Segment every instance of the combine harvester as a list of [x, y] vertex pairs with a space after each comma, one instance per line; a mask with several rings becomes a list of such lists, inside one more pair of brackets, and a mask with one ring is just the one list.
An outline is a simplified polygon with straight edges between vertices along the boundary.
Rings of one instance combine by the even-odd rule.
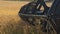
[[[23, 20], [34, 26], [36, 26], [35, 21], [37, 20], [35, 19], [40, 19], [40, 23], [39, 23], [41, 27], [42, 25], [41, 29], [42, 27], [41, 31], [46, 33], [47, 34], [53, 34], [51, 32], [55, 33], [56, 31], [56, 34], [60, 34], [60, 0], [54, 0], [54, 1], [51, 7], [46, 6], [45, 2], [43, 1], [45, 0], [39, 0], [36, 2], [31, 2], [23, 6], [20, 10], [18, 14], [21, 18]], [[44, 8], [44, 10], [43, 11], [39, 9], [43, 6]], [[37, 23], [38, 23], [38, 22], [37, 21]]]

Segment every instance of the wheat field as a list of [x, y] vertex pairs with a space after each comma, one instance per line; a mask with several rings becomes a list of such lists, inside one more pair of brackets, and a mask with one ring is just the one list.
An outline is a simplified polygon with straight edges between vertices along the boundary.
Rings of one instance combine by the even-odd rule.
[[[20, 9], [24, 5], [28, 3], [30, 3], [26, 1], [0, 1], [0, 34], [41, 34], [40, 30], [38, 30], [39, 27], [36, 28], [34, 27], [31, 28], [31, 26], [26, 25], [26, 23], [24, 23], [24, 21], [21, 20], [21, 18], [18, 16], [18, 13]], [[51, 3], [46, 3], [49, 4], [48, 6], [51, 6]], [[33, 28], [33, 29], [32, 28]], [[36, 31], [35, 31], [36, 30]], [[35, 32], [35, 33], [34, 33]]]

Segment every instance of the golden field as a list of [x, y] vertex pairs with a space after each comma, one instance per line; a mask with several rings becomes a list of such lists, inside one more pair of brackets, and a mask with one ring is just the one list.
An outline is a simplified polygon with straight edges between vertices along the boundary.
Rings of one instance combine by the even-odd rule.
[[[15, 32], [18, 31], [18, 33], [15, 34], [21, 34], [19, 32], [22, 29], [19, 30], [19, 28], [18, 28], [18, 24], [20, 24], [21, 21], [18, 15], [18, 13], [22, 5], [27, 4], [25, 2], [19, 2], [19, 1], [0, 1], [0, 34], [14, 34]], [[18, 29], [17, 31], [16, 29]], [[19, 26], [20, 27], [21, 25]], [[16, 31], [15, 31], [16, 30]]]
[[6, 22], [11, 19], [13, 18], [18, 21], [17, 19], [19, 19], [18, 14], [19, 11], [21, 7], [22, 6], [27, 3], [29, 2], [25, 2], [15, 1], [0, 1], [0, 15], [1, 19], [0, 20], [2, 20], [4, 22], [5, 21]]
[[[23, 25], [27, 23], [23, 23], [24, 21], [22, 21], [18, 15], [19, 10], [20, 10], [21, 6], [25, 5], [25, 4], [30, 3], [25, 1], [0, 1], [0, 34], [28, 34], [28, 31], [29, 31], [30, 34], [37, 34], [38, 33], [38, 34], [41, 34], [39, 33], [40, 32], [39, 30], [36, 30], [36, 29], [38, 29], [38, 28], [32, 27], [33, 29], [30, 29], [30, 26], [28, 27], [28, 25], [27, 26], [26, 25]], [[48, 6], [51, 6], [51, 3], [47, 3]], [[37, 33], [34, 33], [34, 32], [37, 32]], [[30, 31], [30, 30], [32, 30]], [[28, 30], [27, 30], [28, 29]], [[35, 30], [34, 29], [35, 29]], [[24, 31], [23, 31], [24, 30]], [[36, 31], [35, 30], [36, 30]], [[39, 31], [39, 32], [38, 31]], [[27, 33], [26, 33], [27, 32]]]

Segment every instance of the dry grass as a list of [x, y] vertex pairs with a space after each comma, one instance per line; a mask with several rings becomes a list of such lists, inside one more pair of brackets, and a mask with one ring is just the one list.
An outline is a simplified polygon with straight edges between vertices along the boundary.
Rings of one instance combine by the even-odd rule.
[[[37, 30], [36, 29], [38, 29], [38, 28], [32, 27], [33, 29], [30, 28], [30, 26], [26, 26], [26, 23], [24, 23], [24, 21], [22, 21], [18, 15], [19, 10], [20, 10], [21, 6], [23, 6], [24, 4], [27, 4], [28, 2], [20, 2], [20, 1], [0, 1], [0, 34], [28, 34], [28, 33], [25, 33], [29, 31], [30, 34], [38, 34], [33, 32], [37, 32]], [[29, 29], [26, 31], [26, 29]], [[41, 32], [38, 30], [39, 32], [38, 33]], [[31, 31], [29, 31], [30, 29]], [[27, 28], [27, 27], [29, 27]], [[48, 3], [49, 4], [49, 3]], [[49, 5], [50, 6], [50, 5]], [[36, 31], [35, 30], [36, 30]]]

